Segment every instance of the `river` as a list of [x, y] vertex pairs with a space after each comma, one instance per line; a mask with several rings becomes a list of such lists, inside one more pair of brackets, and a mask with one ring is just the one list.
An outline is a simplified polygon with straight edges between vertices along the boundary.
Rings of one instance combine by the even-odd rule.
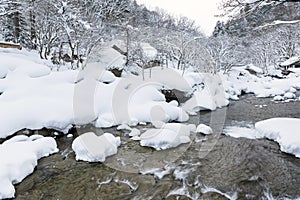
[[[277, 143], [266, 139], [253, 140], [242, 138], [237, 139], [222, 134], [224, 127], [236, 125], [241, 126], [253, 126], [254, 122], [273, 117], [293, 117], [300, 118], [300, 102], [277, 103], [268, 98], [257, 98], [252, 95], [243, 95], [239, 101], [232, 101], [228, 107], [212, 112], [201, 112], [191, 117], [188, 123], [198, 124], [203, 123], [210, 125], [215, 133], [211, 135], [192, 134], [192, 143], [182, 145], [176, 148], [160, 151], [156, 151], [150, 148], [141, 147], [138, 142], [129, 139], [127, 132], [116, 130], [116, 127], [108, 129], [99, 129], [89, 126], [71, 130], [75, 138], [79, 134], [88, 131], [93, 131], [99, 134], [110, 132], [121, 137], [122, 142], [117, 155], [110, 157], [103, 163], [76, 162], [74, 153], [71, 148], [73, 139], [65, 136], [57, 136], [57, 141], [60, 152], [46, 158], [41, 159], [35, 171], [16, 186], [16, 199], [96, 199], [241, 199], [279, 199], [300, 197], [300, 160], [291, 155], [281, 152]], [[44, 135], [56, 135], [54, 130], [41, 130], [32, 132]], [[142, 131], [150, 126], [137, 126]]]

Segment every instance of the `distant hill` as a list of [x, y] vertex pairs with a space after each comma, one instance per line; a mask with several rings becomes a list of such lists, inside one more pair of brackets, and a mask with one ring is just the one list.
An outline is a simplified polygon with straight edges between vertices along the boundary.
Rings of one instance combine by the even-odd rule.
[[[276, 26], [294, 25], [298, 23], [298, 19], [300, 21], [300, 2], [286, 2], [284, 3], [272, 4], [268, 4], [262, 5], [257, 8], [254, 11], [247, 13], [247, 11], [252, 8], [246, 7], [241, 10], [239, 14], [232, 19], [227, 22], [224, 26], [224, 31], [230, 35], [240, 36], [244, 36], [256, 30], [263, 28], [267, 28], [269, 29], [276, 28]], [[274, 25], [275, 27], [269, 27]]]

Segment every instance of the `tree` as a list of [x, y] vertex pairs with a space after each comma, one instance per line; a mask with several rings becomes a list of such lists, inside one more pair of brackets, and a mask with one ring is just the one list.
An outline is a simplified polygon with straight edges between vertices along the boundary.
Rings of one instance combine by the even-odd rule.
[[240, 15], [238, 16], [243, 16], [248, 14], [250, 13], [260, 6], [264, 4], [273, 4], [275, 5], [280, 3], [291, 2], [300, 2], [300, 0], [250, 0], [252, 1], [246, 0], [224, 0], [222, 3], [221, 7], [225, 10], [225, 15], [230, 13], [237, 17], [238, 15], [236, 15], [237, 11], [240, 11], [242, 15]]

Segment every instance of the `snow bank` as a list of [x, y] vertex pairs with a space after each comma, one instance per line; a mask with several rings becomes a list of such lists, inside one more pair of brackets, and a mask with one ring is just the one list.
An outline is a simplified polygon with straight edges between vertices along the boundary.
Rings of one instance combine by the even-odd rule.
[[236, 138], [243, 137], [251, 139], [266, 138], [276, 141], [280, 146], [281, 151], [292, 154], [299, 158], [300, 158], [300, 119], [296, 118], [273, 118], [265, 120], [255, 123], [255, 129], [251, 128], [241, 127], [229, 127], [225, 129], [225, 134]]
[[270, 119], [258, 122], [255, 124], [255, 128], [267, 138], [271, 139], [279, 143], [280, 147], [281, 147], [281, 151], [292, 154], [299, 158], [300, 158], [300, 119], [294, 118], [274, 118]]
[[128, 78], [117, 78], [112, 73], [101, 68], [101, 64], [93, 63], [89, 64], [83, 71], [73, 70], [69, 70], [57, 72], [51, 72], [48, 67], [41, 63], [35, 54], [24, 51], [11, 51], [7, 52], [0, 51], [0, 56], [5, 62], [0, 63], [1, 74], [0, 85], [0, 137], [4, 138], [24, 128], [31, 129], [51, 128], [66, 133], [75, 124], [80, 125], [90, 123], [96, 120], [95, 125], [98, 127], [109, 127], [115, 125], [127, 123], [131, 125], [135, 125], [140, 122], [150, 122], [153, 120], [161, 120], [166, 122], [170, 120], [184, 121], [188, 119], [188, 115], [176, 104], [172, 103], [167, 103], [160, 90], [164, 85], [154, 81], [147, 82], [142, 81], [140, 77], [133, 76]]
[[[266, 76], [257, 76], [252, 74], [243, 67], [235, 67], [227, 74], [219, 74], [223, 82], [223, 85], [229, 99], [238, 100], [238, 96], [243, 92], [248, 93], [252, 93], [259, 97], [266, 97], [285, 96], [284, 98], [295, 98], [295, 96], [290, 93], [294, 93], [298, 90], [295, 89], [300, 89], [300, 77], [296, 74], [290, 74], [287, 78], [283, 79], [276, 79]], [[280, 97], [276, 97], [277, 100]]]
[[76, 160], [81, 160], [91, 162], [104, 162], [106, 158], [106, 157], [111, 156], [117, 153], [117, 147], [121, 144], [120, 137], [114, 137], [112, 134], [108, 133], [104, 133], [103, 135], [99, 136], [92, 132], [88, 132], [81, 135], [74, 140], [72, 144], [72, 148], [74, 151], [76, 155]]
[[175, 123], [169, 123], [164, 125], [159, 129], [150, 129], [145, 132], [139, 137], [141, 146], [146, 146], [151, 147], [157, 150], [162, 150], [174, 147], [176, 147], [181, 144], [185, 143], [189, 143], [191, 141], [189, 135], [190, 137], [190, 132], [194, 129], [196, 128], [191, 125], [187, 125]]
[[[182, 122], [189, 119], [187, 112], [193, 114], [197, 111], [205, 109], [214, 110], [229, 103], [225, 94], [221, 79], [217, 76], [202, 73], [186, 72], [182, 76], [182, 71], [171, 69], [163, 69], [159, 67], [145, 70], [145, 81], [141, 76], [130, 75], [120, 78], [115, 77], [111, 72], [105, 70], [103, 62], [89, 63], [84, 70], [68, 70], [56, 72], [50, 70], [38, 57], [35, 53], [24, 51], [6, 51], [0, 50], [0, 57], [3, 61], [0, 65], [0, 138], [4, 138], [22, 129], [33, 129], [50, 128], [66, 133], [74, 125], [81, 125], [91, 123], [98, 127], [109, 127], [121, 124], [136, 125], [140, 123], [159, 121], [165, 122], [174, 121]], [[167, 103], [161, 89], [176, 89], [192, 96], [181, 108], [175, 100]], [[114, 60], [114, 57], [121, 62], [110, 50], [104, 51], [110, 53], [109, 59]], [[137, 131], [131, 135], [138, 135]]]
[[[200, 110], [214, 110], [221, 107], [226, 106], [230, 103], [229, 102], [226, 97], [225, 92], [222, 81], [218, 75], [206, 74], [199, 74], [198, 80], [194, 78], [193, 88], [192, 86], [193, 92], [192, 97], [183, 105], [183, 109], [190, 113], [196, 112]], [[188, 72], [186, 76], [188, 81], [189, 76], [194, 75], [195, 78], [195, 74], [189, 73]], [[198, 81], [202, 79], [203, 81], [201, 82]]]
[[49, 137], [45, 137], [38, 135], [34, 135], [30, 137], [25, 136], [16, 136], [6, 141], [0, 145], [0, 161], [1, 159], [0, 168], [0, 199], [9, 198], [13, 198], [15, 191], [13, 184], [19, 183], [27, 176], [33, 172], [37, 164], [37, 160], [41, 158], [57, 152], [58, 151], [56, 143], [54, 139]]

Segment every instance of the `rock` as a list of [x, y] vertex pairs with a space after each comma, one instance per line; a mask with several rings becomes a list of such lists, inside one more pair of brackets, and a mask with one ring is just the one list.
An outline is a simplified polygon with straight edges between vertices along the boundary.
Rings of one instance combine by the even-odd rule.
[[175, 100], [176, 101], [181, 104], [185, 102], [191, 98], [188, 96], [183, 92], [175, 89], [170, 90], [166, 90], [164, 89], [160, 91], [165, 95], [165, 97], [167, 102], [170, 102]]

